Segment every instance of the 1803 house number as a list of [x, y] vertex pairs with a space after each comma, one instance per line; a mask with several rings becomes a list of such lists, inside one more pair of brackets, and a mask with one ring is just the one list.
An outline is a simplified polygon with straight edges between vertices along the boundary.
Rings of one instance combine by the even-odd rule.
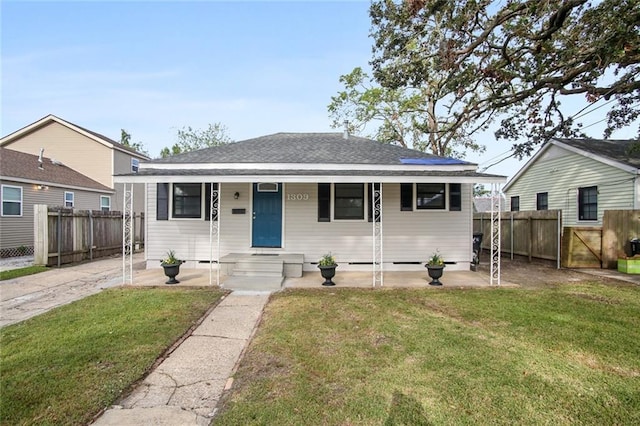
[[309, 199], [309, 194], [305, 193], [297, 193], [293, 194], [287, 194], [287, 200], [292, 201], [305, 201]]

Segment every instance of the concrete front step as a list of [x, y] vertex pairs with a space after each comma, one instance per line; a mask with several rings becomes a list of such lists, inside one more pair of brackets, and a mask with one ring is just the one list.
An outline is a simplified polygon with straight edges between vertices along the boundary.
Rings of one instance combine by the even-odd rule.
[[[231, 253], [224, 256], [220, 259], [221, 270], [224, 274], [229, 276], [242, 275], [249, 275], [254, 276], [253, 272], [261, 272], [258, 275], [268, 276], [275, 272], [284, 277], [302, 277], [302, 273], [304, 257], [302, 254], [269, 254]], [[241, 271], [238, 275], [235, 271]], [[242, 271], [253, 271], [248, 273]]]
[[279, 259], [249, 258], [247, 259], [241, 259], [236, 262], [233, 272], [233, 276], [258, 276], [279, 277], [283, 277], [284, 266], [284, 262]]
[[233, 276], [237, 276], [256, 277], [260, 276], [269, 277], [283, 277], [283, 273], [274, 271], [254, 270], [250, 270], [234, 269]]

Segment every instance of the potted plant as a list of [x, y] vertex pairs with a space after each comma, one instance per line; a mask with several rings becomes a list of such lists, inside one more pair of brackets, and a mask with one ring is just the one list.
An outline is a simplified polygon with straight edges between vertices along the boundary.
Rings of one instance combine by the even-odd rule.
[[325, 278], [325, 282], [321, 285], [326, 286], [333, 286], [336, 284], [331, 280], [335, 275], [335, 270], [338, 265], [337, 264], [334, 257], [331, 253], [327, 253], [319, 260], [318, 264], [318, 268], [320, 269], [322, 277]]
[[435, 286], [440, 286], [443, 284], [438, 280], [443, 274], [443, 270], [445, 266], [444, 260], [440, 253], [436, 250], [432, 255], [427, 261], [425, 267], [427, 268], [429, 277], [433, 280], [428, 284]]
[[170, 249], [167, 253], [167, 257], [161, 260], [161, 265], [164, 269], [164, 273], [169, 279], [165, 284], [176, 284], [180, 282], [174, 278], [179, 274], [180, 265], [184, 262], [175, 256], [175, 251]]

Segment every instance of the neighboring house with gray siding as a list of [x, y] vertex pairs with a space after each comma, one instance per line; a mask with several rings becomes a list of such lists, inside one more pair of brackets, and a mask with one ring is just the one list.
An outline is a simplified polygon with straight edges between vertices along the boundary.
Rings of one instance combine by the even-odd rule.
[[563, 226], [601, 226], [604, 210], [640, 209], [640, 151], [636, 148], [639, 142], [635, 140], [561, 139], [553, 139], [544, 145], [503, 188], [511, 210], [534, 210], [557, 209], [563, 210]]
[[[301, 257], [305, 271], [317, 270], [315, 264], [322, 255], [331, 251], [340, 265], [340, 270], [370, 270], [375, 256], [375, 241], [382, 242], [380, 259], [384, 270], [424, 270], [424, 261], [438, 249], [448, 263], [448, 270], [469, 270], [472, 254], [473, 187], [475, 183], [504, 183], [506, 177], [479, 173], [476, 164], [432, 155], [368, 139], [335, 133], [279, 133], [142, 163], [138, 174], [116, 176], [116, 182], [148, 184], [145, 250], [148, 267], [157, 267], [169, 248], [192, 266], [208, 267], [210, 261], [216, 262], [232, 254], [255, 255], [293, 254]], [[210, 230], [217, 228], [220, 242], [212, 241]], [[212, 215], [210, 209], [212, 196], [218, 209], [217, 215]], [[374, 221], [376, 207], [382, 212], [381, 220]]]
[[28, 154], [0, 147], [0, 253], [1, 257], [33, 253], [34, 231], [34, 204], [40, 204], [90, 210], [111, 210], [114, 194], [112, 189], [50, 158]]
[[[113, 175], [134, 172], [140, 161], [148, 160], [148, 157], [105, 136], [74, 124], [53, 115], [49, 115], [37, 121], [0, 139], [0, 146], [33, 155], [39, 155], [40, 151], [44, 148], [44, 156], [54, 159], [115, 191], [111, 201], [111, 210], [118, 211], [123, 211], [123, 194], [122, 185], [114, 183]], [[134, 212], [139, 213], [144, 211], [144, 185], [135, 185], [134, 190]]]

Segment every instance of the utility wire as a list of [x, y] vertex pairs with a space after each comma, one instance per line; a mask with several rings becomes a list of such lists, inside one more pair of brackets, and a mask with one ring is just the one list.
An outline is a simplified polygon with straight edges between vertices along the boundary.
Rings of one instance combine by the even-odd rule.
[[493, 157], [486, 160], [479, 165], [482, 166], [482, 165], [490, 162], [512, 151], [512, 148], [508, 150]]

